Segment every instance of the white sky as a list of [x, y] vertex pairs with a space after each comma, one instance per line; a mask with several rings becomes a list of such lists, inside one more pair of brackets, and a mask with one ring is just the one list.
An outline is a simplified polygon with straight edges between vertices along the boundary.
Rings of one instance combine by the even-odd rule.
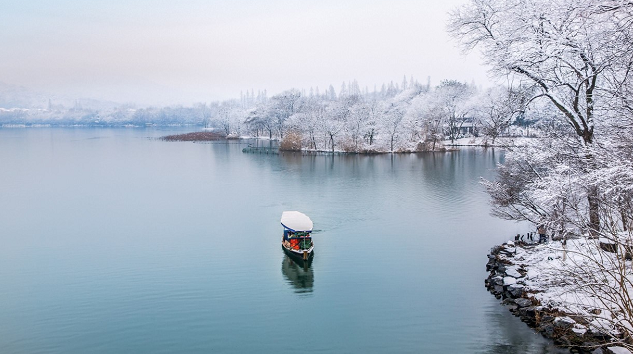
[[319, 0], [309, 1], [287, 0], [188, 0], [178, 1], [156, 0], [28, 0], [3, 0], [0, 13], [0, 81], [67, 95], [144, 103], [204, 102], [239, 97], [241, 91], [267, 89], [269, 96], [285, 89], [319, 87], [322, 93], [331, 83], [338, 92], [343, 81], [357, 80], [363, 89], [366, 85], [370, 90], [392, 80], [400, 83], [405, 74], [425, 83], [429, 75], [434, 86], [444, 79], [453, 79], [486, 86], [488, 81], [478, 53], [463, 56], [446, 32], [447, 12], [467, 0], [430, 1], [426, 0]]

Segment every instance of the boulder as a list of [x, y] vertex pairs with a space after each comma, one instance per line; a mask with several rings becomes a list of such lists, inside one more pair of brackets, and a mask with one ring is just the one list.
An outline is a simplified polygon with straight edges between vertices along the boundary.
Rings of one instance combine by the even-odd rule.
[[529, 306], [527, 307], [522, 309], [524, 316], [529, 317], [531, 321], [536, 319], [536, 315], [538, 311], [538, 308], [533, 306]]
[[516, 284], [516, 278], [509, 276], [507, 276], [503, 278], [503, 285], [509, 286], [507, 285], [512, 285]]
[[548, 323], [549, 324], [544, 325], [540, 327], [540, 332], [545, 336], [549, 338], [550, 338], [553, 336], [554, 332], [554, 327], [553, 325]]
[[510, 297], [517, 298], [521, 298], [523, 294], [524, 290], [524, 286], [519, 284], [515, 284], [508, 286], [507, 292], [512, 296]]
[[486, 271], [488, 271], [488, 272], [494, 269], [496, 263], [494, 259], [491, 259], [487, 262], [486, 267]]
[[564, 335], [562, 335], [562, 336], [554, 338], [554, 343], [560, 346], [569, 347], [571, 344], [570, 340]]
[[531, 306], [532, 305], [532, 301], [528, 299], [524, 298], [518, 298], [520, 299], [515, 299], [514, 301], [518, 307], [522, 308]]
[[556, 328], [560, 328], [567, 329], [573, 327], [576, 323], [574, 320], [569, 317], [565, 316], [566, 317], [556, 317], [553, 322], [553, 324]]
[[631, 351], [623, 347], [617, 346], [606, 347], [606, 352], [610, 354], [633, 354]]
[[599, 245], [601, 249], [607, 252], [617, 253], [617, 244], [613, 241], [606, 238], [600, 238], [599, 241]]
[[520, 278], [524, 276], [520, 273], [518, 271], [516, 267], [510, 267], [506, 269], [506, 275], [509, 276], [516, 278]]

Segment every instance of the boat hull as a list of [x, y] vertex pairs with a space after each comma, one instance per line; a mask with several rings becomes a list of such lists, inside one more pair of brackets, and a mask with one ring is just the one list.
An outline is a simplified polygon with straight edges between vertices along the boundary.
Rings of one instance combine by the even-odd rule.
[[287, 248], [282, 244], [281, 248], [284, 252], [285, 253], [292, 259], [299, 262], [311, 262], [314, 256], [314, 254], [313, 247], [309, 247], [311, 248], [307, 250], [295, 250]]

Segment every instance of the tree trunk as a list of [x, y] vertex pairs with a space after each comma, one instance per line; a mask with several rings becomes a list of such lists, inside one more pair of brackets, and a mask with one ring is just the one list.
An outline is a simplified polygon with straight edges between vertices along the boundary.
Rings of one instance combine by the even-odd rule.
[[[587, 198], [589, 210], [589, 235], [593, 238], [597, 238], [600, 230], [600, 221], [599, 210], [600, 206], [598, 188], [595, 184], [593, 184], [589, 186], [588, 185]], [[588, 170], [595, 170], [596, 168], [595, 160], [593, 154], [587, 153], [585, 157], [587, 162], [587, 166]], [[592, 134], [586, 137], [583, 137], [585, 142], [585, 146], [590, 147], [592, 144]]]
[[589, 233], [592, 238], [597, 238], [600, 230], [599, 205], [599, 201], [598, 190], [597, 186], [593, 185], [589, 187], [587, 196], [589, 208]]

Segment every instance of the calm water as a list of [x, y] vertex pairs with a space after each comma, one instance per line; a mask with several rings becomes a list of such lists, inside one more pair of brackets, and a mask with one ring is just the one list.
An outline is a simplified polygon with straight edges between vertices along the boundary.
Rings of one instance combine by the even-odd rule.
[[[484, 288], [486, 255], [491, 246], [527, 229], [515, 224], [494, 219], [488, 215], [487, 198], [478, 184], [479, 176], [493, 176], [493, 168], [503, 155], [497, 151], [465, 150], [458, 153], [384, 156], [311, 156], [242, 154], [240, 144], [169, 143], [151, 139], [171, 132], [141, 129], [0, 129], [0, 353], [9, 353], [351, 353], [552, 353], [552, 346], [504, 309]], [[283, 210], [300, 210], [311, 217], [315, 225], [315, 258], [309, 270], [292, 263], [280, 249], [280, 217]]]

